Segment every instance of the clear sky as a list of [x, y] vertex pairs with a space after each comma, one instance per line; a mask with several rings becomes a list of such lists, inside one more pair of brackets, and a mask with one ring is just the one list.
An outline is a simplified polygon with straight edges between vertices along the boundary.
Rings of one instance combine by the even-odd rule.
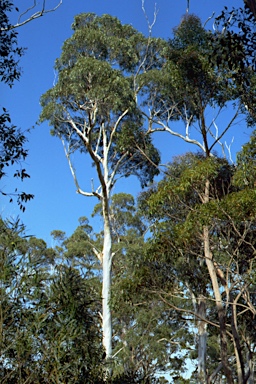
[[[147, 35], [147, 23], [143, 14], [140, 0], [63, 0], [63, 4], [58, 10], [28, 24], [19, 29], [19, 45], [28, 48], [20, 63], [23, 71], [20, 81], [16, 83], [11, 90], [1, 85], [1, 95], [0, 103], [8, 109], [11, 115], [13, 123], [25, 130], [34, 126], [40, 113], [39, 97], [52, 86], [54, 81], [54, 61], [60, 55], [62, 43], [72, 34], [71, 25], [75, 15], [84, 12], [93, 12], [99, 15], [107, 13], [117, 17], [124, 23], [131, 24], [140, 31]], [[51, 246], [50, 232], [55, 229], [60, 229], [71, 235], [78, 224], [78, 217], [83, 216], [90, 218], [91, 211], [98, 200], [77, 195], [76, 191], [60, 141], [49, 134], [50, 127], [45, 123], [32, 129], [28, 136], [29, 156], [26, 163], [26, 169], [31, 176], [30, 180], [24, 182], [22, 187], [26, 192], [35, 194], [35, 199], [27, 204], [26, 212], [22, 215], [15, 204], [10, 204], [1, 195], [1, 214], [6, 217], [20, 215], [27, 228], [27, 233], [45, 239]], [[171, 37], [173, 27], [177, 26], [186, 11], [187, 0], [157, 0], [156, 5], [158, 12], [157, 19], [152, 35], [165, 38]], [[199, 16], [204, 23], [214, 12], [217, 17], [225, 5], [237, 7], [243, 6], [243, 0], [190, 0], [190, 12]], [[179, 140], [159, 134], [155, 141], [163, 156], [162, 162], [170, 161], [172, 156], [196, 149], [186, 145]], [[230, 143], [234, 135], [234, 141], [232, 147], [233, 158], [243, 142], [249, 139], [250, 132], [242, 122], [234, 128], [228, 137], [226, 142]], [[136, 195], [140, 192], [139, 183], [134, 179], [119, 181], [116, 192], [122, 191]], [[80, 175], [84, 180], [84, 185], [90, 188], [91, 172], [90, 164], [85, 163], [80, 171]], [[14, 4], [19, 8], [21, 13], [33, 4], [34, 0], [14, 0]], [[145, 0], [145, 6], [149, 19], [152, 20], [155, 6], [155, 0]], [[12, 178], [7, 178], [2, 182], [7, 192], [14, 184]], [[45, 1], [49, 7], [57, 5], [57, 0]], [[15, 23], [19, 13], [12, 15], [12, 19]], [[208, 29], [212, 28], [213, 20], [207, 23]]]

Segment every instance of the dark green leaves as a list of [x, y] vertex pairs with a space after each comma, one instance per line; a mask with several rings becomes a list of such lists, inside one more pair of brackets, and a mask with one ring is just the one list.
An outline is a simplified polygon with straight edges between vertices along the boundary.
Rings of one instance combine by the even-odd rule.
[[0, 23], [1, 27], [0, 32], [0, 81], [12, 86], [15, 80], [19, 79], [20, 75], [20, 69], [18, 65], [19, 59], [23, 54], [24, 50], [17, 46], [17, 32], [13, 30], [11, 24], [9, 20], [8, 13], [12, 10], [13, 6], [12, 2], [8, 0], [2, 0], [0, 7]]
[[[11, 119], [9, 114], [4, 107], [3, 112], [0, 116], [0, 180], [5, 176], [7, 172], [7, 168], [13, 168], [13, 166], [18, 166], [19, 168], [13, 171], [13, 176], [23, 181], [25, 179], [30, 177], [26, 171], [21, 164], [26, 158], [28, 154], [28, 150], [24, 147], [27, 140], [24, 134], [15, 126], [11, 124]], [[13, 197], [15, 197], [21, 210], [24, 211], [25, 207], [24, 203], [33, 198], [34, 195], [23, 192], [21, 192], [16, 189], [10, 193], [9, 191], [0, 190], [0, 193], [5, 196], [9, 196], [11, 202], [13, 201]]]

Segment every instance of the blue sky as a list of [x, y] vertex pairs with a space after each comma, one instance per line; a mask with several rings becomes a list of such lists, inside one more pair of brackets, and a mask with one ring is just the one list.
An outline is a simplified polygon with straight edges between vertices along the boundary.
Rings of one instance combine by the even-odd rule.
[[[63, 0], [63, 4], [58, 10], [28, 24], [19, 29], [19, 45], [27, 48], [25, 55], [21, 58], [22, 77], [11, 90], [1, 84], [1, 96], [0, 104], [8, 109], [12, 118], [12, 122], [23, 130], [33, 127], [28, 135], [28, 141], [29, 156], [26, 162], [26, 168], [32, 179], [23, 182], [22, 188], [27, 192], [35, 194], [34, 200], [28, 203], [25, 214], [21, 214], [16, 204], [10, 204], [1, 195], [1, 213], [4, 217], [20, 215], [27, 228], [27, 233], [44, 239], [51, 245], [50, 232], [55, 229], [60, 229], [71, 235], [78, 224], [78, 217], [83, 216], [89, 217], [97, 200], [77, 195], [76, 191], [60, 141], [50, 136], [47, 122], [37, 127], [35, 124], [40, 113], [39, 97], [52, 86], [54, 81], [54, 61], [60, 55], [63, 42], [72, 35], [71, 26], [75, 15], [84, 12], [93, 12], [99, 15], [107, 13], [118, 17], [122, 22], [131, 24], [140, 31], [147, 35], [147, 24], [141, 6], [141, 0]], [[165, 38], [171, 37], [172, 28], [177, 26], [186, 11], [187, 0], [157, 0], [156, 7], [158, 11], [157, 19], [152, 35]], [[224, 6], [229, 4], [235, 7], [243, 6], [243, 0], [224, 1], [220, 0], [190, 0], [190, 12], [198, 15], [204, 23], [214, 12], [216, 16], [220, 13]], [[163, 157], [162, 162], [170, 161], [173, 156], [195, 149], [168, 135], [158, 134], [154, 139]], [[240, 148], [242, 143], [249, 139], [250, 132], [242, 121], [227, 136], [227, 144], [235, 137], [231, 148], [234, 161], [235, 154]], [[119, 181], [115, 192], [122, 191], [136, 195], [140, 192], [140, 185], [134, 178]], [[91, 173], [90, 163], [83, 163], [80, 172], [84, 185], [90, 187]], [[155, 6], [155, 0], [145, 0], [145, 6], [149, 19], [152, 20]], [[32, 0], [18, 0], [13, 2], [22, 12], [33, 4]], [[10, 177], [3, 180], [2, 184], [6, 191], [11, 189], [15, 181]], [[57, 4], [58, 0], [47, 0], [49, 7]], [[12, 14], [12, 20], [16, 22], [18, 14]], [[230, 112], [228, 110], [223, 119], [228, 118]], [[211, 29], [213, 20], [206, 25]], [[97, 228], [101, 225], [95, 222]]]

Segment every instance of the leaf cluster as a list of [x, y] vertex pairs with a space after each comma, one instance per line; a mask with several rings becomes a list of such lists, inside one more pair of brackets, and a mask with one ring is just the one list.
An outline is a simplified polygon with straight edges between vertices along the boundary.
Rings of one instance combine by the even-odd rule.
[[23, 234], [23, 227], [17, 223], [13, 226], [1, 220], [0, 255], [1, 270], [0, 279], [1, 287], [0, 291], [1, 299], [0, 311], [1, 315], [0, 327], [1, 331], [0, 341], [1, 361], [1, 382], [16, 383], [21, 383], [25, 380], [29, 383], [55, 383], [59, 381], [70, 383], [76, 382], [101, 383], [102, 379], [101, 361], [102, 351], [100, 340], [100, 330], [98, 321], [99, 299], [94, 293], [89, 281], [84, 278], [78, 270], [68, 266], [65, 262], [60, 263], [54, 250], [48, 248], [42, 240], [31, 238], [27, 239]]
[[212, 48], [210, 43], [212, 39], [212, 32], [206, 30], [203, 26], [200, 19], [194, 15], [185, 15], [179, 26], [174, 29], [174, 37], [168, 41], [162, 49], [161, 53], [163, 60], [160, 67], [147, 72], [141, 77], [142, 89], [143, 93], [147, 96], [146, 104], [149, 103], [155, 112], [155, 116], [163, 121], [166, 119], [169, 121], [175, 120], [192, 121], [200, 120], [207, 106], [217, 106], [222, 107], [228, 101], [233, 100], [238, 96], [232, 82], [227, 81], [231, 74], [226, 71], [221, 72], [217, 67], [216, 62], [209, 63], [208, 57], [212, 55]]
[[[0, 81], [12, 86], [14, 81], [19, 79], [21, 72], [18, 64], [19, 62], [19, 58], [24, 54], [24, 49], [17, 46], [17, 32], [13, 30], [11, 25], [9, 19], [8, 13], [12, 11], [14, 6], [12, 1], [6, 0], [2, 0], [0, 7], [0, 26], [1, 24], [0, 33]], [[14, 9], [18, 10], [17, 8]]]
[[251, 10], [248, 6], [246, 1], [244, 1], [244, 8], [240, 8], [229, 10], [225, 7], [221, 14], [216, 19], [216, 25], [223, 30], [217, 31], [212, 40], [211, 43], [213, 49], [211, 58], [216, 62], [219, 69], [221, 70], [227, 66], [232, 74], [232, 80], [239, 94], [241, 102], [245, 107], [244, 112], [247, 116], [247, 121], [249, 125], [255, 125], [255, 71], [256, 67], [255, 52], [256, 46], [255, 21], [255, 17]]
[[41, 121], [48, 120], [53, 129], [52, 133], [67, 142], [72, 153], [76, 150], [90, 154], [95, 166], [96, 156], [102, 159], [107, 155], [110, 171], [125, 176], [132, 174], [138, 176], [143, 186], [152, 181], [154, 176], [158, 173], [157, 167], [160, 157], [151, 140], [144, 130], [142, 115], [137, 106], [134, 85], [135, 78], [132, 72], [134, 65], [139, 66], [143, 52], [148, 47], [146, 38], [129, 26], [121, 24], [116, 18], [106, 15], [101, 17], [90, 14], [81, 14], [75, 19], [73, 36], [64, 43], [61, 57], [56, 62], [56, 67], [59, 73], [57, 84], [42, 96], [41, 103], [43, 108], [40, 119]]
[[[19, 165], [19, 169], [15, 170], [13, 176], [23, 181], [25, 179], [30, 177], [26, 171], [21, 164], [26, 158], [28, 154], [28, 150], [24, 147], [27, 140], [24, 134], [15, 126], [11, 124], [10, 116], [7, 110], [3, 107], [3, 112], [0, 116], [0, 180], [6, 175], [6, 168], [16, 165]], [[23, 192], [19, 192], [16, 188], [15, 191], [11, 193], [0, 189], [0, 193], [4, 196], [8, 196], [12, 203], [14, 195], [17, 199], [18, 205], [23, 212], [25, 209], [24, 203], [28, 201], [33, 198], [34, 195]]]
[[[9, 12], [13, 11], [14, 6], [12, 1], [6, 0], [2, 0], [0, 6], [0, 81], [7, 84], [11, 88], [14, 82], [14, 81], [19, 79], [21, 74], [21, 70], [19, 66], [19, 58], [24, 54], [24, 49], [18, 47], [17, 32], [13, 30], [9, 18]], [[15, 126], [11, 124], [11, 119], [7, 110], [4, 107], [0, 117], [0, 179], [6, 175], [6, 167], [16, 164], [20, 165], [19, 169], [14, 172], [14, 177], [18, 178], [22, 181], [29, 176], [24, 168], [20, 164], [24, 161], [28, 154], [26, 147], [25, 149], [26, 138], [22, 132]], [[21, 192], [16, 188], [14, 192], [6, 192], [0, 189], [0, 193], [5, 196], [7, 195], [12, 203], [14, 196], [17, 200], [17, 202], [21, 210], [24, 211], [26, 202], [33, 198], [33, 195], [25, 192]]]

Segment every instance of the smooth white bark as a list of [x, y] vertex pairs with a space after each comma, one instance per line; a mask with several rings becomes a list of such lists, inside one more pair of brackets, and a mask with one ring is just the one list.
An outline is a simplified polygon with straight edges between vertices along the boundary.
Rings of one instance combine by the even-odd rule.
[[105, 350], [106, 354], [106, 360], [112, 356], [112, 320], [110, 304], [111, 288], [111, 281], [112, 257], [111, 253], [112, 245], [111, 231], [109, 221], [106, 217], [104, 225], [104, 242], [103, 249], [102, 268], [103, 272], [102, 291], [102, 317], [103, 339], [103, 346]]

